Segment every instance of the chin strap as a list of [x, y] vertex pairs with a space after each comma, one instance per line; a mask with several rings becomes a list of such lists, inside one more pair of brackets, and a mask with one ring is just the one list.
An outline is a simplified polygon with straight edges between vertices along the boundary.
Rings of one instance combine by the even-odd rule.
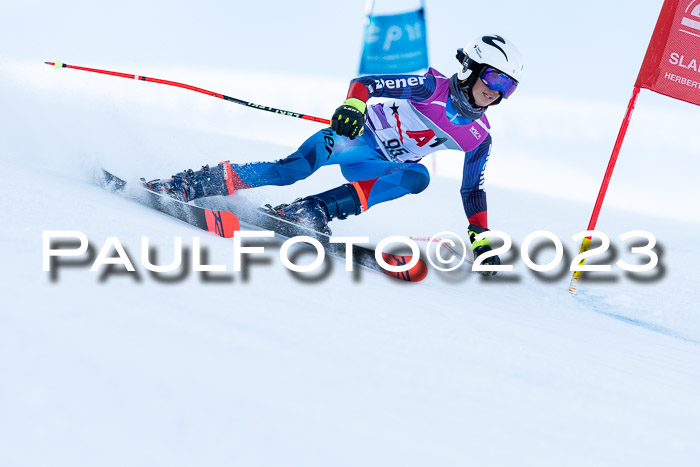
[[[470, 84], [465, 86], [466, 93], [468, 101], [471, 106], [476, 109], [484, 109], [484, 108], [477, 105], [474, 99], [473, 92], [472, 93], [473, 86], [473, 82]], [[470, 78], [476, 75], [472, 74]]]

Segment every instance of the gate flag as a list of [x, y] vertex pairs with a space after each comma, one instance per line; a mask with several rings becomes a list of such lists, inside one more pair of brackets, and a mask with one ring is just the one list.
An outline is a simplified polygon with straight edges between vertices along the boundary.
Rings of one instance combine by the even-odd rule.
[[673, 98], [700, 105], [700, 0], [665, 0], [635, 85]]
[[423, 6], [418, 10], [405, 13], [390, 15], [372, 15], [371, 12], [367, 15], [364, 33], [364, 43], [359, 72], [361, 74], [386, 74], [410, 72], [428, 68], [428, 61], [425, 16], [425, 10]]
[[[638, 76], [603, 179], [588, 226], [588, 231], [594, 230], [601, 210], [603, 201], [633, 112], [640, 89], [644, 88], [673, 98], [700, 105], [700, 0], [664, 0], [662, 8]], [[583, 258], [572, 275], [569, 291], [572, 295], [576, 295], [585, 262]], [[580, 254], [588, 251], [591, 244], [591, 237], [585, 237], [581, 245]]]

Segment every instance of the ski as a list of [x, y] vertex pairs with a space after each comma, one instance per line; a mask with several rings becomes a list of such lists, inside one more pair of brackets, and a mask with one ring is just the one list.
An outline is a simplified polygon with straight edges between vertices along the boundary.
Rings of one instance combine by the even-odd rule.
[[143, 188], [133, 192], [126, 191], [127, 182], [103, 169], [99, 182], [101, 186], [109, 191], [119, 193], [130, 199], [196, 227], [222, 237], [229, 238], [233, 237], [235, 231], [240, 230], [240, 221], [236, 215], [227, 211], [212, 210], [179, 201], [156, 193]]
[[[345, 244], [331, 243], [331, 236], [315, 230], [295, 223], [275, 215], [270, 208], [256, 210], [249, 219], [244, 219], [257, 228], [274, 231], [281, 238], [290, 238], [296, 236], [309, 236], [318, 240], [330, 255], [344, 260], [346, 256]], [[358, 245], [352, 245], [353, 251], [353, 263], [388, 275], [401, 280], [412, 282], [419, 282], [427, 276], [427, 266], [423, 260], [419, 258], [417, 263], [407, 271], [398, 273], [389, 271], [381, 267], [377, 261], [374, 249]], [[382, 259], [391, 266], [402, 266], [407, 264], [414, 258], [411, 256], [382, 253]]]
[[[244, 228], [251, 230], [265, 230], [274, 231], [276, 237], [285, 240], [295, 236], [309, 236], [319, 241], [329, 255], [344, 261], [346, 257], [345, 244], [339, 243], [331, 243], [329, 235], [291, 222], [272, 213], [261, 209], [242, 208], [236, 209], [236, 213], [224, 210], [215, 210], [180, 201], [154, 192], [140, 185], [137, 190], [127, 189], [127, 182], [102, 168], [97, 183], [107, 190], [118, 194], [200, 229], [225, 238], [232, 238], [235, 232]], [[417, 264], [407, 271], [398, 273], [385, 270], [377, 261], [374, 248], [357, 245], [352, 245], [353, 263], [368, 269], [382, 273], [403, 281], [418, 282], [427, 276], [427, 266], [423, 260], [419, 258]], [[397, 255], [382, 253], [383, 260], [388, 264], [394, 266], [401, 266], [409, 263], [414, 258], [411, 256]]]

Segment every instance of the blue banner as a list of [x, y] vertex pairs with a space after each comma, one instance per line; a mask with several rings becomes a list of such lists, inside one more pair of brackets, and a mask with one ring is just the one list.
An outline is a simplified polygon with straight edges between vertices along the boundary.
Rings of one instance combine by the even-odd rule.
[[364, 44], [359, 73], [364, 74], [381, 74], [404, 73], [428, 68], [428, 60], [424, 8], [415, 11], [393, 15], [385, 15], [369, 16], [364, 35]]

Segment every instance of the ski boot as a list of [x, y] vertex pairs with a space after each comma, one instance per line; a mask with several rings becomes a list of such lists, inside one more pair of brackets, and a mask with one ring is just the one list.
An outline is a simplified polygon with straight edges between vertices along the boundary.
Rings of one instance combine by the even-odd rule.
[[346, 219], [350, 214], [359, 215], [362, 211], [362, 206], [355, 187], [351, 184], [346, 184], [319, 194], [296, 200], [289, 204], [284, 204], [274, 207], [269, 204], [265, 206], [277, 216], [327, 235], [332, 235], [332, 231], [328, 225], [329, 221], [335, 219]]
[[328, 211], [324, 204], [319, 200], [312, 197], [302, 199], [300, 198], [289, 204], [283, 204], [273, 207], [270, 204], [266, 205], [268, 212], [297, 224], [328, 235], [333, 234], [328, 225], [329, 219]]
[[167, 179], [157, 179], [149, 181], [141, 179], [147, 189], [157, 193], [166, 195], [180, 201], [187, 202], [203, 197], [221, 195], [231, 195], [239, 188], [248, 187], [241, 183], [229, 162], [223, 162], [212, 168], [208, 165], [202, 166], [201, 170], [197, 171], [190, 169], [178, 173]]

